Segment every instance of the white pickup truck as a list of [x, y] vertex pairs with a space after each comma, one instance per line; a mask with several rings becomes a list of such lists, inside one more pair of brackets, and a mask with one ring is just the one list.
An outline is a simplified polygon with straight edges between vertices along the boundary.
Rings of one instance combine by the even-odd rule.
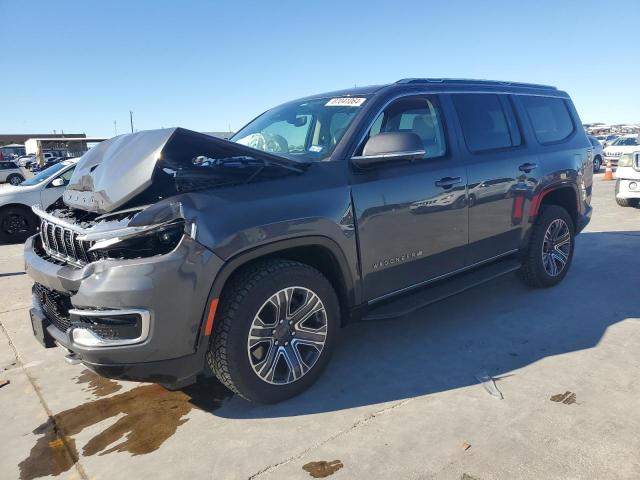
[[619, 158], [616, 173], [616, 184], [615, 188], [616, 202], [621, 206], [625, 207], [632, 206], [636, 207], [640, 205], [640, 147], [636, 147], [636, 151], [632, 153], [623, 153]]

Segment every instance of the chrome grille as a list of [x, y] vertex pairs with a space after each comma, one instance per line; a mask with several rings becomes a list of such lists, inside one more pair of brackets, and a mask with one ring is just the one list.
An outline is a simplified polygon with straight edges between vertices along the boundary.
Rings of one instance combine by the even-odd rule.
[[86, 241], [78, 239], [78, 233], [72, 230], [45, 220], [41, 220], [41, 224], [40, 233], [42, 242], [42, 246], [46, 254], [57, 260], [65, 262], [77, 267], [81, 267], [87, 264], [92, 258], [92, 254], [87, 252], [94, 242]]

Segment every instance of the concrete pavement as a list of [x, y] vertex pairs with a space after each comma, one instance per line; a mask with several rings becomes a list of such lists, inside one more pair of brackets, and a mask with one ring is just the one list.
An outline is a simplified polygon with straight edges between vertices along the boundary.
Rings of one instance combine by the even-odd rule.
[[[564, 282], [551, 290], [528, 290], [510, 275], [397, 320], [353, 325], [345, 329], [334, 358], [319, 382], [303, 395], [275, 406], [255, 406], [233, 396], [216, 382], [206, 382], [180, 392], [168, 392], [158, 386], [100, 379], [79, 366], [66, 365], [60, 349], [43, 350], [32, 336], [28, 322], [31, 282], [23, 272], [21, 245], [0, 245], [0, 378], [12, 382], [0, 389], [0, 428], [3, 447], [0, 454], [0, 478], [25, 480], [50, 476], [75, 479], [183, 478], [230, 479], [300, 479], [325, 476], [332, 479], [586, 479], [632, 479], [640, 477], [640, 407], [640, 305], [637, 287], [640, 278], [637, 249], [640, 244], [640, 209], [624, 209], [615, 205], [612, 182], [602, 182], [599, 175], [594, 181], [594, 218], [585, 232], [578, 237], [572, 268]], [[492, 376], [503, 400], [491, 396], [475, 378], [483, 372]]]

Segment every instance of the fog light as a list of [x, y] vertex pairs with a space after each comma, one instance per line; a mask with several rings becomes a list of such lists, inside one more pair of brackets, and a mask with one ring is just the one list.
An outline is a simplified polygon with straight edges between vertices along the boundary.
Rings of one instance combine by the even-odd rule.
[[629, 189], [632, 190], [636, 190], [638, 185], [637, 186], [637, 182], [630, 182], [628, 185]]

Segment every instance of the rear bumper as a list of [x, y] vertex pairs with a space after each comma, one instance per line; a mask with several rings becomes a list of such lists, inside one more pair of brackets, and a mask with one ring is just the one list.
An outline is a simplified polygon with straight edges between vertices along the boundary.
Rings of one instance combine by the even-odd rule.
[[107, 377], [156, 382], [170, 385], [180, 384], [193, 378], [203, 370], [207, 339], [203, 338], [203, 319], [213, 280], [223, 263], [216, 255], [186, 235], [174, 251], [165, 255], [133, 260], [104, 260], [92, 263], [82, 268], [57, 265], [38, 255], [34, 249], [34, 244], [39, 241], [37, 234], [25, 243], [25, 270], [34, 281], [69, 298], [72, 308], [93, 312], [101, 310], [125, 311], [132, 309], [149, 312], [149, 333], [137, 344], [106, 346], [83, 346], [73, 341], [74, 323], [63, 330], [59, 322], [54, 322], [35, 296], [33, 306], [51, 322], [45, 329], [58, 344], [71, 351], [89, 368]]

